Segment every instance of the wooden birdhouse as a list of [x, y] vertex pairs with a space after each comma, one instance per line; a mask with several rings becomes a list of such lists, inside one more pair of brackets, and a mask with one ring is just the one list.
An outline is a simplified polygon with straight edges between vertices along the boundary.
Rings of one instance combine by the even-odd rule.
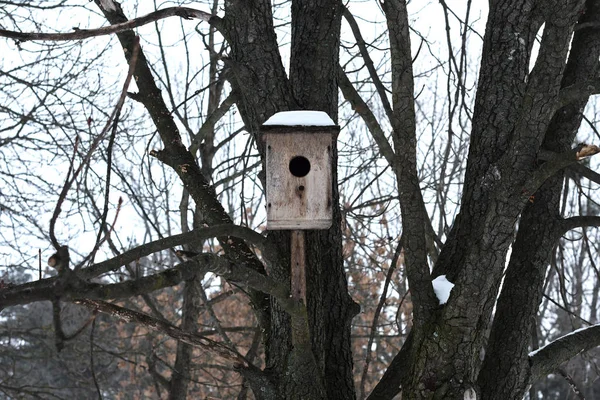
[[326, 113], [318, 111], [289, 111], [275, 114], [261, 126], [266, 150], [266, 188], [267, 210], [267, 230], [299, 230], [328, 229], [332, 222], [332, 179], [333, 159], [332, 154], [339, 129]]

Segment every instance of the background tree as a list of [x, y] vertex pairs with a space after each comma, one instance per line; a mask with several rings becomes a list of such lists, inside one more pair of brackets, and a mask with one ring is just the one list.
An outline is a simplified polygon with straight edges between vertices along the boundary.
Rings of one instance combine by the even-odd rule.
[[[276, 4], [262, 0], [197, 3], [197, 9], [97, 0], [84, 4], [74, 1], [4, 3], [1, 34], [11, 55], [2, 62], [2, 191], [0, 223], [7, 260], [0, 296], [2, 310], [2, 389], [9, 397], [156, 397], [217, 396], [225, 398], [394, 398], [516, 398], [564, 398], [568, 391], [594, 397], [598, 391], [593, 358], [574, 357], [599, 345], [597, 243], [595, 232], [581, 228], [599, 224], [594, 189], [599, 179], [589, 158], [600, 150], [576, 139], [582, 120], [593, 129], [596, 112], [586, 104], [597, 88], [600, 4], [594, 0], [491, 1], [488, 10], [449, 7], [444, 1], [409, 10], [402, 0], [382, 1], [373, 16], [375, 29], [353, 15], [355, 5], [317, 0]], [[307, 305], [289, 299], [289, 233], [260, 233], [264, 222], [261, 124], [275, 112], [296, 109], [324, 110], [345, 129], [334, 155], [339, 174], [334, 181], [334, 223], [329, 230], [307, 232]], [[438, 39], [416, 20], [435, 8], [445, 26], [445, 61]], [[455, 285], [447, 302], [441, 305], [431, 281], [442, 274]], [[40, 269], [38, 247], [61, 257], [59, 273]], [[65, 19], [76, 15], [90, 19], [69, 33], [61, 33]], [[120, 58], [121, 76], [110, 72]], [[53, 360], [49, 368], [38, 365], [41, 358]], [[486, 27], [478, 21], [487, 12]]]

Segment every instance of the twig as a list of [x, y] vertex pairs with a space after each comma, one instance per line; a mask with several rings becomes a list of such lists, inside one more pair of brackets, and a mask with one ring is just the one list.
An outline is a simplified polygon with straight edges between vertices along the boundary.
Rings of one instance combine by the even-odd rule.
[[103, 399], [101, 392], [97, 379], [95, 370], [94, 357], [94, 349], [93, 351], [94, 343], [94, 335], [96, 323], [96, 316], [94, 312], [94, 314], [92, 323], [92, 327], [90, 333], [90, 361], [91, 371], [94, 383], [98, 394], [98, 398], [101, 400]]
[[[104, 208], [100, 218], [100, 227], [99, 227], [95, 246], [89, 259], [93, 262], [95, 255], [101, 244], [101, 238], [106, 226], [106, 219], [108, 215], [112, 169], [112, 150], [114, 145], [120, 114], [120, 109], [115, 118], [115, 121], [113, 125], [106, 152], [107, 153], [106, 162], [106, 176], [105, 185], [104, 204]], [[117, 216], [119, 211], [122, 199], [120, 197], [117, 212]], [[128, 73], [131, 72], [131, 65]]]
[[65, 335], [64, 339], [67, 341], [74, 339], [86, 329], [93, 321], [95, 317], [93, 314], [82, 326], [73, 333], [69, 335]]
[[576, 318], [590, 326], [594, 325], [594, 324], [580, 316], [563, 306], [561, 304], [554, 300], [552, 298], [545, 294], [543, 294], [543, 297], [568, 314], [575, 318]]
[[574, 380], [564, 369], [561, 368], [556, 371], [567, 381], [567, 382], [577, 397], [581, 400], [585, 400], [585, 397], [579, 388]]
[[50, 223], [50, 237], [54, 246], [58, 250], [60, 246], [54, 234], [55, 226], [56, 221], [61, 211], [61, 206], [64, 201], [69, 190], [83, 168], [86, 165], [90, 162], [92, 155], [95, 151], [108, 132], [112, 123], [115, 119], [119, 115], [127, 95], [127, 89], [131, 81], [139, 52], [139, 37], [136, 36], [131, 59], [130, 60], [128, 73], [119, 99], [100, 134], [94, 139], [84, 159], [75, 172], [70, 176], [73, 169], [75, 155], [77, 151], [78, 143], [78, 136], [76, 139], [74, 150], [73, 158], [71, 162], [65, 183], [61, 192]]
[[138, 18], [133, 19], [125, 22], [95, 29], [77, 29], [73, 32], [65, 33], [30, 33], [13, 31], [0, 29], [0, 37], [5, 37], [17, 40], [22, 42], [34, 40], [51, 41], [65, 41], [85, 39], [93, 37], [108, 35], [129, 30], [166, 18], [173, 16], [178, 16], [185, 19], [198, 19], [212, 23], [217, 23], [219, 18], [202, 11], [186, 7], [170, 7], [165, 9], [159, 10]]
[[79, 141], [78, 135], [75, 139], [74, 149], [72, 159], [71, 159], [65, 182], [61, 191], [58, 198], [56, 206], [50, 221], [49, 234], [52, 243], [56, 250], [58, 251], [60, 247], [55, 235], [55, 227], [56, 221], [61, 211], [61, 206], [65, 199], [69, 189], [72, 183], [70, 179], [71, 174], [73, 170], [74, 162], [75, 157], [77, 152]]
[[53, 311], [53, 321], [55, 333], [55, 345], [58, 352], [60, 352], [64, 347], [65, 336], [62, 327], [61, 323], [60, 310], [61, 312], [60, 306], [60, 302], [58, 298], [52, 301]]
[[[97, 239], [96, 245], [90, 254], [80, 263], [79, 262], [78, 266], [74, 269], [77, 270], [88, 261], [90, 260], [93, 262], [95, 255], [103, 243], [109, 239], [111, 234], [113, 231], [117, 221], [121, 208], [123, 202], [122, 197], [119, 197], [117, 207], [113, 221], [110, 227], [105, 234], [105, 236], [100, 240]], [[102, 230], [105, 230], [105, 215], [103, 215], [104, 221], [102, 222], [101, 227], [97, 236], [101, 236]]]
[[398, 260], [402, 250], [404, 241], [402, 236], [400, 239], [393, 257], [392, 262], [388, 271], [381, 296], [373, 318], [368, 344], [366, 350], [366, 357], [362, 375], [360, 385], [360, 399], [365, 399], [365, 385], [368, 374], [368, 371], [371, 360], [371, 349], [377, 327], [378, 319], [387, 297], [387, 292], [392, 276], [395, 271]]
[[218, 354], [224, 358], [233, 362], [237, 365], [241, 364], [244, 366], [252, 365], [245, 357], [236, 351], [221, 343], [199, 335], [181, 330], [181, 329], [167, 322], [159, 320], [148, 315], [131, 310], [109, 303], [103, 301], [80, 299], [73, 302], [79, 304], [91, 309], [117, 317], [128, 322], [134, 322], [139, 323], [155, 331], [163, 333], [175, 339], [183, 342]]

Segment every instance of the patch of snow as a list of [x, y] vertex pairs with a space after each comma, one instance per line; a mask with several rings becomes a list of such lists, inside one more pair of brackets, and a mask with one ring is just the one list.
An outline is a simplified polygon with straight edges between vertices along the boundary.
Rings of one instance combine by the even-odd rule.
[[267, 126], [270, 125], [297, 126], [335, 126], [335, 124], [331, 118], [325, 112], [319, 111], [311, 111], [302, 110], [298, 111], [288, 111], [276, 113], [267, 120], [263, 125]]
[[441, 305], [446, 303], [450, 295], [451, 290], [454, 286], [454, 284], [447, 280], [446, 275], [442, 275], [435, 278], [432, 282], [433, 288], [436, 295], [439, 301], [440, 306]]
[[101, 7], [106, 11], [117, 11], [117, 7], [116, 6], [112, 0], [99, 0]]

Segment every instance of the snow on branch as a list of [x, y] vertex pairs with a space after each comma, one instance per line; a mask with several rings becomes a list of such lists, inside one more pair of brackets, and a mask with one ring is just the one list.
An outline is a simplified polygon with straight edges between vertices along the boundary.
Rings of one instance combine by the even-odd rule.
[[600, 324], [580, 329], [561, 337], [538, 349], [529, 353], [531, 369], [531, 383], [543, 376], [554, 371], [564, 362], [570, 359], [578, 354], [589, 350], [600, 345]]
[[[52, 33], [20, 32], [0, 29], [0, 37], [4, 37], [14, 39], [22, 42], [34, 40], [49, 41], [62, 41], [79, 40], [94, 37], [108, 35], [136, 28], [168, 17], [177, 16], [187, 20], [196, 19], [211, 23], [220, 19], [208, 13], [188, 7], [170, 7], [153, 12], [144, 16], [121, 23], [95, 29], [76, 29], [72, 32], [66, 33]], [[102, 1], [102, 7], [107, 11], [114, 11], [104, 3], [109, 3], [114, 7], [113, 1]]]

